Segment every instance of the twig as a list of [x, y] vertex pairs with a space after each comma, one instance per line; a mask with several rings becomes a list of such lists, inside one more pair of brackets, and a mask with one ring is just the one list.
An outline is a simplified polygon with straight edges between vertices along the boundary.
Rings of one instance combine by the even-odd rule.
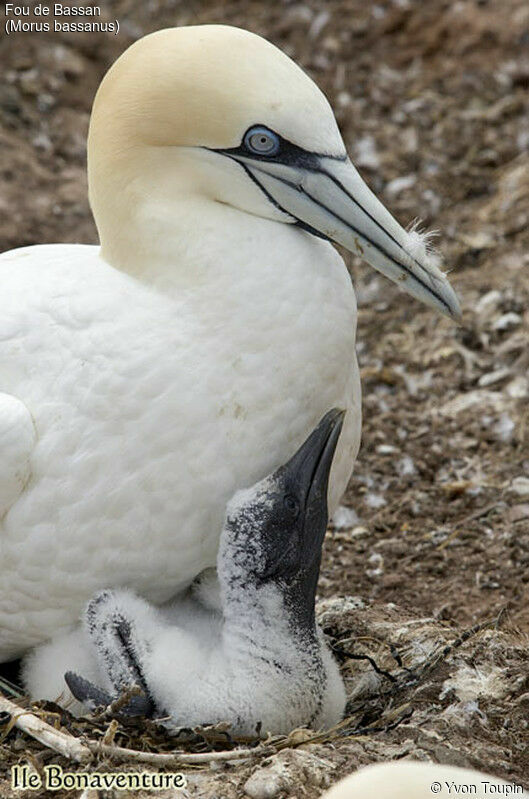
[[472, 513], [461, 520], [455, 523], [453, 532], [440, 544], [435, 548], [440, 551], [446, 548], [459, 534], [461, 528], [466, 524], [472, 521], [474, 521], [488, 514], [488, 513], [499, 505], [499, 501], [496, 501]]
[[113, 717], [119, 714], [122, 709], [127, 705], [133, 697], [145, 695], [140, 686], [136, 685], [132, 685], [123, 689], [123, 691], [108, 706], [103, 708], [100, 712], [93, 714], [93, 718], [98, 721]]
[[391, 654], [394, 659], [399, 667], [404, 671], [411, 675], [414, 675], [413, 669], [406, 667], [403, 663], [402, 658], [397, 648], [394, 644], [390, 642], [389, 645]]
[[275, 747], [259, 747], [252, 749], [236, 749], [232, 751], [197, 753], [159, 753], [145, 752], [91, 741], [87, 741], [86, 745], [93, 754], [103, 754], [116, 759], [130, 760], [159, 766], [166, 765], [172, 766], [187, 765], [204, 765], [213, 761], [225, 761], [264, 757], [275, 753]]
[[443, 647], [422, 663], [418, 670], [417, 677], [419, 680], [434, 670], [439, 663], [443, 661], [457, 649], [459, 648], [471, 638], [488, 628], [494, 627], [497, 630], [505, 612], [505, 608], [502, 608], [497, 616], [479, 623], [465, 630], [454, 640]]
[[[379, 667], [375, 660], [370, 656], [366, 654], [354, 654], [343, 648], [341, 645], [345, 641], [340, 641], [332, 646], [333, 652], [349, 659], [358, 660], [367, 660], [377, 674], [384, 677], [393, 683], [397, 682], [397, 678], [387, 671]], [[354, 640], [352, 639], [347, 639], [347, 641]]]
[[0, 712], [6, 712], [11, 716], [12, 724], [25, 733], [49, 748], [69, 758], [81, 763], [92, 759], [91, 750], [74, 737], [67, 733], [54, 728], [29, 711], [12, 702], [0, 693]]
[[103, 737], [102, 742], [106, 745], [112, 745], [119, 726], [117, 719], [112, 719]]
[[3, 693], [16, 699], [21, 698], [25, 695], [23, 693], [15, 684], [4, 677], [0, 676], [0, 689]]
[[[396, 709], [390, 713], [382, 716], [380, 719], [373, 723], [364, 727], [360, 727], [353, 729], [345, 729], [340, 734], [341, 737], [358, 737], [380, 732], [388, 732], [400, 725], [404, 721], [408, 720], [412, 716], [414, 709], [409, 702], [401, 707]], [[386, 723], [383, 722], [387, 719]]]

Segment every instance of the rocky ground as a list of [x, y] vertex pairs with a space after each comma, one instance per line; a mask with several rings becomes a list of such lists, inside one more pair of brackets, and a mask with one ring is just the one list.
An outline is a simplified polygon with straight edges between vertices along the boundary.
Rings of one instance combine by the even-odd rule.
[[[95, 242], [95, 231], [86, 200], [85, 139], [92, 96], [107, 67], [134, 38], [162, 26], [210, 21], [240, 25], [265, 35], [293, 56], [326, 91], [334, 107], [351, 156], [367, 181], [403, 224], [417, 217], [440, 232], [437, 241], [465, 312], [462, 327], [440, 319], [353, 258], [347, 258], [359, 300], [358, 353], [363, 376], [364, 408], [363, 446], [343, 506], [327, 539], [320, 585], [323, 624], [345, 652], [369, 655], [398, 681], [374, 674], [371, 664], [340, 655], [352, 697], [348, 733], [282, 751], [268, 763], [223, 766], [191, 777], [190, 795], [209, 797], [317, 797], [325, 785], [365, 762], [409, 756], [478, 767], [508, 779], [529, 783], [529, 10], [526, 0], [332, 0], [307, 2], [134, 0], [108, 0], [100, 4], [108, 18], [120, 20], [120, 34], [19, 34], [0, 41], [0, 248], [55, 241]], [[25, 756], [27, 741], [11, 730], [0, 745], [5, 768]], [[499, 618], [498, 622], [469, 637], [438, 660], [439, 650], [478, 623]], [[37, 766], [50, 755], [31, 749]], [[6, 781], [0, 795], [10, 796]]]

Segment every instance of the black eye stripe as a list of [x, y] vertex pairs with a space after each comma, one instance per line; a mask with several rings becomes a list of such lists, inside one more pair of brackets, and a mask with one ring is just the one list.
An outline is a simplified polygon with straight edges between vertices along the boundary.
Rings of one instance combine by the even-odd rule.
[[[407, 255], [422, 272], [428, 276], [428, 270], [406, 250], [396, 240], [360, 202], [352, 195], [335, 175], [323, 168], [321, 162], [321, 158], [342, 162], [347, 161], [347, 154], [339, 156], [322, 153], [309, 152], [293, 144], [277, 134], [281, 146], [277, 156], [261, 156], [254, 153], [249, 154], [244, 146], [224, 150], [220, 149], [213, 152], [233, 157], [244, 169], [253, 182], [257, 184], [269, 201], [281, 211], [296, 220], [296, 225], [319, 238], [330, 241], [329, 237], [323, 234], [297, 218], [290, 212], [281, 206], [264, 187], [261, 183], [246, 167], [244, 163], [238, 160], [238, 156], [257, 161], [279, 163], [326, 175], [337, 187], [347, 195], [350, 199], [384, 234], [390, 238], [397, 247]], [[449, 306], [444, 299], [435, 292], [429, 282], [422, 280], [408, 267], [400, 260], [396, 259], [380, 245], [378, 245], [344, 219], [333, 213], [327, 208], [326, 210], [346, 225], [351, 228], [356, 235], [361, 235], [376, 249], [382, 252], [387, 258], [395, 263], [416, 280], [449, 310]], [[305, 191], [304, 193], [312, 200], [318, 202]], [[283, 182], [288, 183], [284, 178]]]
[[[241, 143], [238, 147], [222, 149], [207, 148], [217, 153], [235, 157], [250, 157], [254, 160], [261, 161], [276, 162], [299, 167], [313, 171], [321, 171], [321, 165], [318, 159], [325, 158], [342, 162], [347, 161], [347, 153], [338, 156], [326, 153], [310, 152], [294, 144], [263, 124], [254, 124], [243, 135]], [[245, 141], [249, 134], [257, 131], [262, 131], [275, 137], [279, 145], [275, 152], [266, 154], [248, 150]]]
[[233, 160], [242, 167], [249, 178], [261, 191], [270, 203], [287, 216], [294, 220], [294, 224], [312, 235], [325, 241], [332, 241], [329, 237], [299, 219], [280, 205], [257, 179], [248, 168], [245, 164], [234, 158]]

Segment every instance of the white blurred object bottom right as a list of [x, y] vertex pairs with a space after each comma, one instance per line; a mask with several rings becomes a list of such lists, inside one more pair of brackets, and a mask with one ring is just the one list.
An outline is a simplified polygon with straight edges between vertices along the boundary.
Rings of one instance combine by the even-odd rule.
[[506, 796], [529, 798], [529, 792], [520, 783], [510, 783], [475, 770], [438, 764], [409, 761], [373, 764], [360, 769], [342, 780], [326, 792], [320, 799], [431, 799], [436, 796], [442, 799], [450, 797], [467, 796], [476, 799], [488, 799]]

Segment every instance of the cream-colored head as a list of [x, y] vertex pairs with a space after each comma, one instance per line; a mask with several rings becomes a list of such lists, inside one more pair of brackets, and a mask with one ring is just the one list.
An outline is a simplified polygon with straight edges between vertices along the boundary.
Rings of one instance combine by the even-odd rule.
[[[101, 239], [103, 257], [123, 269], [132, 247], [144, 257], [148, 254], [147, 230], [160, 241], [185, 210], [186, 226], [193, 225], [193, 207], [198, 225], [207, 217], [208, 204], [221, 203], [248, 214], [292, 225], [337, 242], [358, 253], [409, 292], [446, 313], [457, 315], [457, 302], [449, 285], [416, 235], [404, 231], [367, 188], [348, 159], [330, 104], [312, 80], [279, 49], [255, 34], [231, 26], [205, 25], [162, 30], [138, 41], [123, 54], [105, 76], [95, 100], [89, 133], [88, 154], [90, 200]], [[247, 139], [253, 128], [264, 138]]]
[[242, 29], [220, 25], [202, 25], [161, 30], [138, 40], [115, 63], [104, 78], [95, 100], [89, 138], [90, 157], [97, 151], [111, 147], [121, 148], [124, 143], [150, 146], [228, 148], [238, 146], [244, 133], [250, 126], [261, 122], [281, 130], [284, 136], [311, 150], [343, 154], [344, 147], [329, 103], [313, 81], [285, 54], [263, 38]]

